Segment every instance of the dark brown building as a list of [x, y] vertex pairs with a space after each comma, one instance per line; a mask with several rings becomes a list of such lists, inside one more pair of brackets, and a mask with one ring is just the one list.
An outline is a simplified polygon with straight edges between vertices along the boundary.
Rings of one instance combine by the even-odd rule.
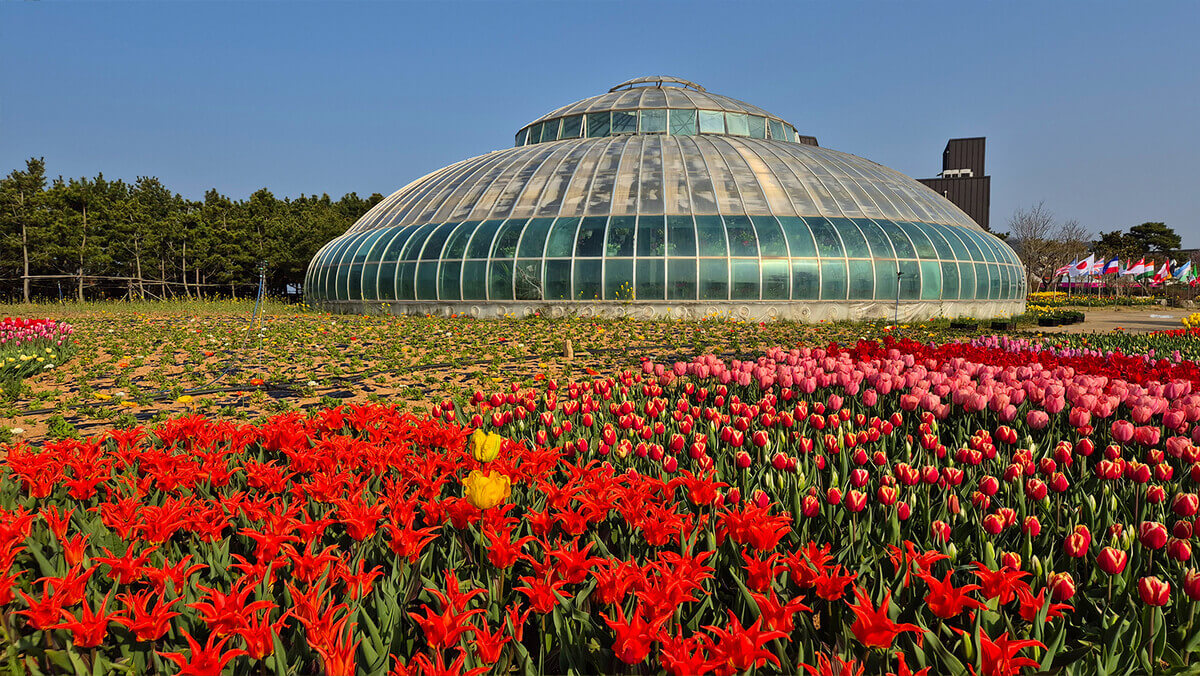
[[922, 183], [948, 199], [984, 228], [989, 230], [990, 194], [990, 176], [985, 175], [984, 162], [986, 137], [975, 137], [949, 140], [943, 154], [943, 169], [936, 178], [918, 179]]

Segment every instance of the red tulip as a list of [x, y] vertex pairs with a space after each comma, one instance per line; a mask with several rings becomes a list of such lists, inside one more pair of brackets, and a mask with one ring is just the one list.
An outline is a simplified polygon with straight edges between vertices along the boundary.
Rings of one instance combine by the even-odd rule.
[[1138, 531], [1138, 541], [1145, 547], [1152, 549], [1159, 549], [1165, 546], [1168, 536], [1167, 531], [1164, 525], [1157, 522], [1148, 521], [1140, 523]]
[[1109, 575], [1119, 575], [1124, 571], [1128, 562], [1128, 555], [1126, 552], [1109, 547], [1105, 547], [1100, 553], [1097, 558], [1097, 562], [1100, 569]]
[[1079, 532], [1073, 532], [1067, 536], [1064, 542], [1064, 550], [1068, 556], [1075, 558], [1080, 558], [1086, 555], [1090, 543], [1089, 539]]
[[950, 541], [951, 533], [951, 528], [945, 521], [937, 520], [931, 524], [931, 534], [934, 540], [945, 543]]
[[1076, 592], [1076, 585], [1071, 575], [1067, 572], [1051, 573], [1046, 584], [1051, 588], [1053, 601], [1060, 602], [1068, 600], [1073, 597]]
[[1027, 516], [1024, 521], [1022, 529], [1024, 533], [1032, 537], [1037, 537], [1041, 531], [1041, 525], [1036, 516]]
[[1172, 498], [1171, 509], [1177, 515], [1183, 517], [1190, 517], [1195, 515], [1200, 505], [1200, 500], [1195, 493], [1179, 493]]
[[1188, 541], [1180, 539], [1171, 539], [1168, 544], [1167, 549], [1168, 556], [1173, 559], [1182, 562], [1186, 562], [1190, 560], [1192, 553], [1192, 547]]
[[1137, 585], [1139, 595], [1143, 603], [1152, 606], [1164, 606], [1169, 601], [1170, 591], [1170, 587], [1169, 583], [1162, 581], [1157, 577], [1152, 576], [1140, 578]]
[[1200, 573], [1194, 569], [1189, 569], [1184, 576], [1183, 588], [1188, 598], [1194, 601], [1200, 599]]

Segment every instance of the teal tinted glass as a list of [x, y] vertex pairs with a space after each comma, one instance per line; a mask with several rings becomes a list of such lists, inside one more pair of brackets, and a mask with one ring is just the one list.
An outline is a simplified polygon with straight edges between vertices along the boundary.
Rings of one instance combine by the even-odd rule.
[[474, 259], [488, 258], [495, 235], [504, 221], [496, 220], [490, 220], [484, 222], [478, 227], [475, 230], [466, 251], [466, 257]]
[[369, 261], [364, 264], [361, 280], [363, 299], [371, 301], [378, 300], [377, 280], [380, 264], [377, 262]]
[[640, 131], [643, 133], [662, 133], [667, 131], [667, 110], [663, 109], [649, 109], [641, 111], [640, 118]]
[[513, 261], [503, 260], [492, 260], [490, 264], [488, 275], [488, 286], [489, 300], [514, 300], [514, 295], [513, 285], [514, 281], [513, 269], [514, 265]]
[[665, 298], [665, 261], [659, 257], [654, 259], [637, 259], [636, 264], [636, 298], [640, 300], [661, 300]]
[[582, 116], [578, 115], [565, 118], [562, 125], [561, 136], [562, 139], [572, 139], [580, 137], [582, 126]]
[[701, 133], [714, 133], [721, 134], [725, 133], [725, 118], [723, 113], [719, 111], [709, 111], [701, 110], [699, 113], [699, 127]]
[[867, 219], [852, 219], [854, 223], [862, 232], [870, 247], [872, 257], [879, 258], [895, 258], [894, 252], [887, 237], [881, 229], [873, 222]]
[[941, 299], [946, 300], [957, 300], [959, 296], [959, 270], [957, 264], [944, 261], [940, 263], [941, 273]]
[[971, 260], [971, 255], [967, 250], [962, 239], [954, 232], [959, 229], [948, 226], [936, 225], [928, 225], [928, 227], [935, 229], [947, 242], [954, 253], [954, 257], [960, 261], [967, 261]]
[[695, 110], [669, 110], [669, 133], [672, 135], [695, 135], [697, 132], [697, 118]]
[[934, 227], [921, 223], [913, 223], [910, 225], [927, 236], [932, 245], [935, 255], [934, 257], [944, 260], [956, 260], [956, 257], [953, 250], [950, 245], [942, 235]]
[[546, 257], [571, 257], [574, 248], [576, 232], [579, 225], [580, 219], [575, 216], [570, 218], [560, 218], [555, 221], [551, 229], [546, 248]]
[[543, 142], [548, 142], [557, 140], [560, 128], [561, 120], [554, 120], [544, 121], [543, 126], [541, 140]]
[[758, 260], [731, 259], [732, 277], [731, 297], [735, 300], [759, 300], [760, 275]]
[[633, 261], [629, 259], [614, 259], [605, 261], [605, 300], [634, 300], [633, 269]]
[[554, 222], [554, 218], [536, 218], [530, 220], [522, 234], [517, 255], [523, 258], [532, 257], [542, 257], [550, 228]]
[[882, 229], [885, 234], [892, 245], [897, 258], [916, 258], [916, 252], [911, 242], [905, 233], [895, 224], [890, 221], [884, 220], [878, 220], [874, 223]]
[[700, 256], [728, 256], [725, 237], [725, 227], [720, 216], [695, 216], [696, 232]]
[[449, 238], [443, 252], [443, 258], [463, 258], [466, 251], [467, 245], [475, 229], [479, 222], [469, 221], [463, 223], [455, 229]]
[[796, 259], [791, 261], [792, 273], [791, 299], [796, 300], [817, 300], [820, 296], [820, 270], [818, 261], [811, 259]]
[[736, 113], [729, 112], [725, 113], [726, 121], [727, 134], [742, 136], [749, 136], [748, 116], [743, 113]]
[[545, 299], [550, 300], [571, 300], [572, 264], [571, 260], [550, 260], [545, 262]]
[[984, 260], [983, 255], [975, 239], [970, 235], [970, 231], [965, 228], [959, 228], [953, 233], [959, 237], [968, 252], [969, 260], [978, 262]]
[[542, 127], [543, 127], [542, 123], [530, 125], [528, 135], [528, 144], [534, 144], [541, 142]]
[[1012, 296], [1011, 266], [1005, 265], [1000, 267], [1001, 285], [999, 298], [1006, 299], [1011, 298]]
[[762, 139], [766, 139], [766, 119], [758, 116], [749, 116], [748, 120], [749, 124], [749, 135], [753, 138]]
[[397, 286], [397, 296], [400, 301], [412, 301], [416, 299], [415, 292], [415, 284], [416, 262], [402, 262], [398, 265], [396, 282]]
[[730, 256], [737, 256], [758, 257], [758, 247], [753, 226], [749, 218], [745, 216], [725, 216], [724, 221], [729, 240]]
[[418, 264], [416, 282], [416, 295], [418, 300], [425, 300], [434, 301], [438, 300], [437, 288], [438, 270], [438, 261], [423, 261]]
[[574, 296], [576, 300], [601, 300], [603, 288], [601, 284], [603, 269], [601, 259], [584, 259], [575, 261], [574, 272]]
[[575, 255], [586, 257], [598, 257], [603, 255], [606, 226], [608, 218], [604, 216], [596, 216], [594, 217], [585, 217], [581, 222], [576, 240]]
[[778, 221], [782, 227], [792, 257], [813, 257], [817, 255], [812, 233], [802, 219], [797, 217], [778, 217]]
[[791, 273], [788, 259], [766, 259], [761, 262], [762, 279], [761, 290], [761, 296], [763, 300], [787, 300], [790, 296], [790, 283]]
[[667, 253], [671, 256], [696, 256], [696, 233], [692, 216], [677, 216], [673, 215], [667, 217], [668, 228], [667, 247]]
[[997, 265], [988, 265], [989, 285], [989, 298], [994, 300], [1001, 298], [1002, 286], [1001, 268]]
[[875, 261], [875, 283], [874, 298], [882, 300], [895, 300], [897, 292], [897, 270], [895, 261]]
[[528, 128], [524, 128], [517, 133], [515, 143], [516, 146], [521, 146], [526, 144], [526, 141], [528, 132]]
[[789, 140], [786, 135], [783, 124], [777, 120], [770, 120], [769, 125], [770, 135], [773, 140]]
[[761, 257], [788, 257], [788, 248], [780, 225], [774, 217], [768, 216], [755, 216], [751, 218], [757, 238]]
[[510, 219], [504, 223], [496, 235], [492, 249], [491, 258], [515, 258], [518, 243], [522, 232], [527, 222], [525, 219]]
[[463, 300], [487, 300], [487, 261], [467, 261], [463, 265], [462, 296]]
[[638, 256], [662, 256], [665, 252], [665, 236], [666, 216], [639, 216], [637, 222], [637, 243], [636, 252]]
[[515, 286], [516, 300], [542, 300], [543, 283], [541, 274], [542, 260], [525, 260], [521, 259], [517, 261], [515, 272]]
[[636, 219], [632, 216], [611, 216], [607, 228], [607, 242], [605, 252], [607, 257], [627, 257], [633, 255], [635, 228]]
[[[847, 258], [871, 258], [871, 252], [860, 228], [855, 223], [848, 219], [829, 219], [843, 242]], [[820, 250], [820, 256], [825, 257], [824, 251]]]
[[457, 226], [457, 223], [447, 223], [440, 226], [432, 232], [425, 244], [421, 256], [421, 260], [437, 260], [441, 259], [443, 247], [448, 237]]
[[668, 300], [695, 300], [697, 296], [697, 259], [668, 259]]
[[401, 261], [417, 261], [425, 243], [429, 236], [437, 226], [437, 224], [427, 224], [419, 227], [417, 230], [405, 245], [401, 254]]
[[973, 253], [977, 250], [979, 252], [975, 259], [977, 261], [982, 261], [995, 262], [995, 256], [984, 240], [984, 236], [970, 229], [963, 228], [960, 234], [966, 241], [967, 246]]
[[444, 301], [448, 300], [453, 301], [461, 300], [461, 296], [460, 279], [462, 271], [462, 262], [443, 262], [439, 271], [439, 298]]
[[849, 299], [854, 300], [872, 300], [875, 296], [874, 284], [875, 280], [873, 267], [870, 260], [849, 260], [848, 265]]
[[959, 298], [962, 300], [972, 300], [976, 299], [976, 284], [974, 264], [969, 262], [963, 262], [958, 264], [959, 270]]
[[897, 222], [896, 225], [906, 234], [916, 250], [918, 256], [924, 259], [937, 257], [935, 249], [927, 236], [912, 223], [904, 222]]
[[602, 137], [609, 135], [611, 127], [610, 122], [610, 112], [603, 112], [601, 113], [592, 113], [587, 115], [587, 127], [586, 131], [589, 138]]
[[699, 279], [698, 290], [700, 300], [728, 300], [728, 272], [727, 259], [701, 259], [699, 263]]
[[821, 217], [811, 217], [803, 219], [814, 237], [817, 255], [823, 258], [837, 258], [845, 256], [845, 252], [842, 242], [837, 231], [829, 220]]
[[628, 112], [614, 111], [612, 114], [612, 125], [611, 134], [629, 133], [633, 133], [637, 131], [637, 117], [636, 112]]
[[921, 298], [923, 281], [922, 276], [922, 268], [916, 260], [899, 260], [898, 266], [901, 273], [899, 281], [900, 300], [917, 300]]
[[938, 300], [941, 296], [942, 283], [941, 280], [941, 264], [937, 261], [924, 260], [920, 262], [921, 286], [921, 300]]
[[844, 259], [840, 260], [821, 259], [821, 300], [843, 300], [847, 298], [847, 263]]
[[989, 297], [990, 281], [986, 264], [982, 263], [974, 263], [976, 286], [975, 297], [979, 300], [987, 299]]

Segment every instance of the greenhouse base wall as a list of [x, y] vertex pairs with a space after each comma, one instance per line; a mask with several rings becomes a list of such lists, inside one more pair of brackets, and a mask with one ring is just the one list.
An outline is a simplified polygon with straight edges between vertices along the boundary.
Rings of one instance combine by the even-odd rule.
[[755, 321], [785, 320], [810, 323], [839, 321], [890, 320], [909, 322], [935, 318], [970, 318], [983, 319], [1012, 317], [1025, 313], [1025, 301], [972, 301], [901, 301], [898, 310], [894, 302], [869, 301], [755, 302], [557, 302], [535, 301], [513, 302], [402, 302], [314, 301], [314, 307], [334, 313], [454, 316], [467, 316], [486, 319], [528, 317], [536, 314], [552, 318], [627, 318], [647, 320], [671, 319], [692, 320], [722, 318]]

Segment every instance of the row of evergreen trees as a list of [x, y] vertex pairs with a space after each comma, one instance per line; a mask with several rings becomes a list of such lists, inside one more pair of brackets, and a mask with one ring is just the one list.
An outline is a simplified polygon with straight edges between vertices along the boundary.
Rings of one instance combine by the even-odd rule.
[[47, 179], [44, 160], [35, 157], [0, 180], [0, 299], [27, 301], [40, 298], [88, 299], [106, 297], [153, 298], [247, 294], [257, 287], [259, 263], [265, 263], [268, 293], [281, 294], [302, 283], [307, 263], [320, 247], [343, 232], [383, 197], [377, 193], [365, 199], [352, 192], [333, 202], [328, 195], [278, 199], [264, 188], [239, 201], [209, 189], [202, 201], [189, 200], [171, 191], [155, 177], [139, 177], [132, 183], [104, 178]]

